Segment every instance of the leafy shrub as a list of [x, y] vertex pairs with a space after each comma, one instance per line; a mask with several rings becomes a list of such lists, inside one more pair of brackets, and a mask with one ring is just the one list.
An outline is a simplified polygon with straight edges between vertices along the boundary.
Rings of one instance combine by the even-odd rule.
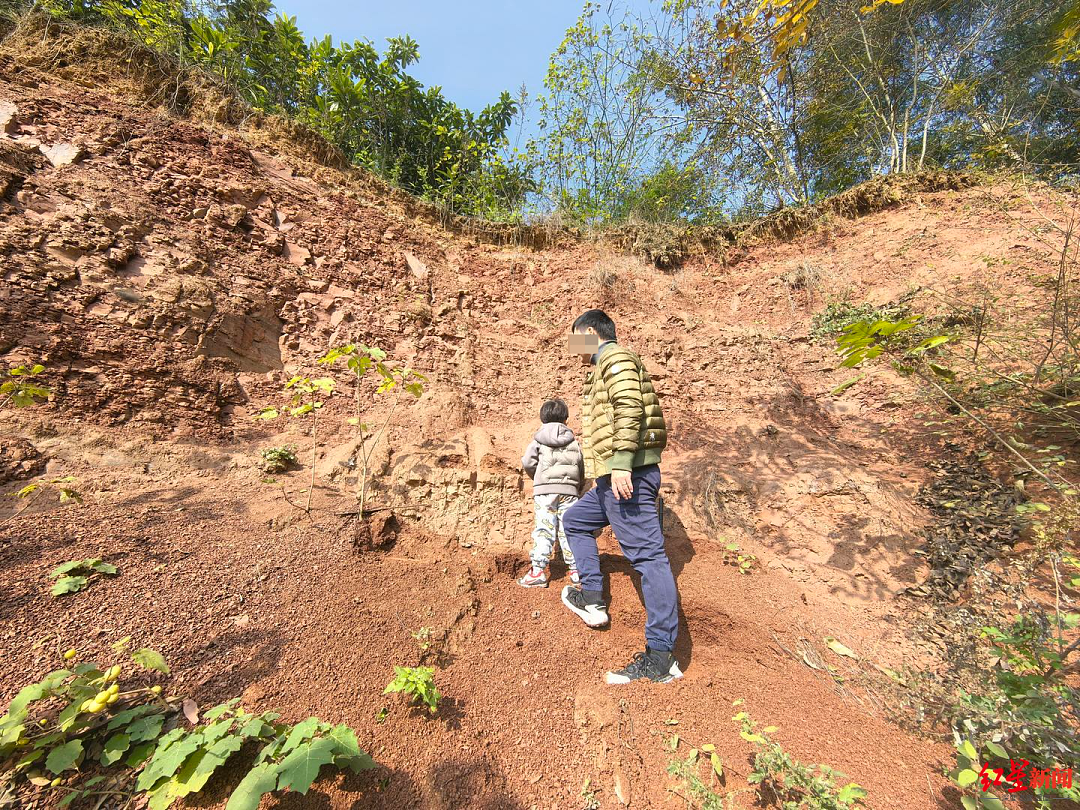
[[870, 303], [854, 304], [847, 301], [832, 301], [826, 305], [825, 309], [813, 316], [810, 333], [813, 339], [818, 340], [832, 337], [857, 323], [864, 321], [872, 323], [882, 320], [902, 317], [905, 307], [888, 305], [881, 307], [876, 307]]
[[[691, 799], [695, 802], [694, 806], [703, 810], [724, 810], [724, 798], [702, 780], [699, 774], [699, 752], [696, 748], [691, 750], [686, 758], [673, 760], [668, 766], [668, 774], [681, 780], [689, 794]], [[718, 766], [719, 761], [715, 752], [710, 751], [711, 757], [717, 759], [712, 768], [713, 778], [722, 777], [722, 767]], [[678, 745], [678, 738], [674, 736], [674, 746]], [[735, 807], [732, 802], [729, 806]]]
[[283, 472], [294, 466], [298, 466], [299, 462], [294, 449], [286, 446], [282, 447], [266, 448], [259, 452], [262, 459], [262, 470], [269, 474], [273, 474]]
[[[782, 808], [786, 810], [843, 810], [859, 807], [868, 793], [853, 781], [838, 789], [834, 785], [834, 777], [843, 777], [839, 772], [825, 765], [804, 765], [793, 758], [768, 736], [778, 729], [770, 726], [760, 730], [745, 711], [741, 711], [732, 718], [741, 727], [740, 736], [757, 748], [748, 782], [759, 786], [756, 805]], [[716, 789], [724, 777], [723, 765], [712, 743], [691, 749], [686, 759], [672, 760], [667, 773], [680, 779], [690, 795], [682, 796], [691, 806], [707, 810], [722, 810], [725, 806], [733, 808], [738, 806], [730, 792], [725, 799]], [[711, 785], [700, 778], [699, 757], [702, 752], [708, 755]], [[680, 739], [677, 734], [667, 739], [672, 752], [678, 749]], [[740, 706], [744, 701], [735, 700], [733, 706]]]
[[[145, 799], [150, 810], [163, 810], [181, 798], [200, 791], [215, 772], [246, 744], [260, 745], [259, 754], [227, 803], [228, 810], [256, 810], [263, 794], [291, 789], [304, 795], [325, 764], [358, 772], [375, 766], [371, 758], [359, 748], [355, 733], [345, 725], [332, 726], [312, 717], [294, 726], [280, 723], [276, 713], [253, 715], [237, 708], [238, 697], [205, 712], [200, 720], [194, 702], [164, 697], [161, 685], [147, 685], [147, 677], [133, 678], [121, 688], [122, 665], [102, 666], [89, 662], [50, 672], [43, 680], [20, 689], [0, 721], [0, 791], [17, 798], [30, 784], [56, 793], [55, 804], [61, 806], [86, 797], [103, 801], [115, 795]], [[143, 648], [131, 656], [143, 668], [167, 674], [169, 670], [159, 653]], [[63, 659], [74, 662], [76, 651], [69, 649]], [[126, 649], [127, 640], [113, 647], [118, 652]]]
[[844, 778], [843, 774], [825, 765], [816, 764], [806, 765], [795, 759], [768, 736], [777, 729], [770, 726], [760, 730], [745, 711], [740, 711], [733, 719], [741, 725], [740, 737], [757, 747], [753, 760], [753, 767], [748, 779], [749, 783], [760, 785], [763, 802], [774, 798], [783, 810], [838, 810], [860, 806], [867, 793], [858, 783], [851, 782], [838, 789], [834, 784], [834, 777]]
[[395, 678], [385, 687], [384, 694], [397, 693], [405, 694], [414, 703], [420, 702], [426, 705], [431, 713], [435, 713], [438, 707], [438, 703], [442, 696], [434, 684], [434, 668], [425, 666], [413, 667], [399, 667], [395, 666]]
[[[194, 4], [157, 0], [128, 3], [109, 0], [46, 0], [39, 4], [56, 16], [88, 23], [110, 23], [132, 33], [140, 42], [184, 65], [193, 63], [219, 79], [225, 87], [258, 109], [287, 115], [314, 129], [355, 164], [365, 166], [395, 185], [464, 214], [495, 213], [519, 208], [532, 186], [526, 165], [506, 154], [507, 135], [519, 104], [505, 90], [494, 103], [475, 113], [447, 100], [439, 87], [426, 88], [407, 72], [420, 59], [419, 45], [409, 36], [389, 38], [382, 54], [367, 40], [334, 43], [330, 36], [307, 43], [294, 18], [275, 13], [271, 3], [216, 3]], [[35, 5], [25, 0], [17, 0], [16, 6]]]
[[93, 579], [105, 576], [116, 576], [119, 572], [115, 566], [104, 562], [99, 558], [86, 559], [70, 561], [59, 566], [51, 572], [50, 577], [56, 580], [51, 591], [52, 596], [60, 596], [81, 591], [87, 587]]
[[1024, 784], [1013, 768], [1023, 763], [1023, 767], [1053, 772], [1073, 768], [1080, 759], [1080, 691], [1065, 677], [1067, 658], [1080, 644], [1065, 645], [1059, 634], [1064, 630], [1075, 630], [1080, 623], [1080, 614], [1064, 614], [1051, 621], [1041, 616], [1020, 614], [1009, 628], [983, 627], [981, 633], [1000, 657], [991, 682], [977, 694], [962, 692], [952, 710], [952, 723], [957, 755], [957, 768], [951, 775], [955, 783], [972, 794], [964, 797], [967, 810], [980, 806], [989, 810], [1002, 807], [1001, 802], [985, 790], [972, 788], [989, 771], [991, 783], [997, 780], [994, 771], [1001, 768], [1003, 779], [1013, 783], [1014, 794], [1024, 790], [1042, 810], [1063, 799], [1080, 800], [1080, 783], [1073, 787], [1035, 786]]

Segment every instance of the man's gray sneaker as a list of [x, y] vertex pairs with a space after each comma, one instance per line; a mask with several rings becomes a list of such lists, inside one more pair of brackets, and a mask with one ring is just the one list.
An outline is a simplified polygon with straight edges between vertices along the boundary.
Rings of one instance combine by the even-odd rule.
[[675, 660], [673, 653], [666, 651], [657, 651], [646, 648], [645, 652], [635, 654], [632, 661], [623, 669], [615, 671], [609, 671], [606, 675], [606, 683], [614, 685], [625, 684], [635, 680], [646, 678], [656, 683], [665, 683], [683, 676]]
[[575, 613], [590, 627], [600, 627], [609, 623], [609, 616], [605, 605], [599, 600], [587, 598], [583, 591], [569, 584], [562, 591], [562, 601], [569, 609]]

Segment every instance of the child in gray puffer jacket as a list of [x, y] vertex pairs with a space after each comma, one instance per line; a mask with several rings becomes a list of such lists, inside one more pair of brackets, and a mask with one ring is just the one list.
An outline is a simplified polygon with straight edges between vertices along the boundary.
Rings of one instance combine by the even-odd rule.
[[540, 410], [542, 426], [536, 433], [522, 460], [522, 466], [533, 479], [535, 522], [530, 570], [517, 582], [524, 587], [547, 587], [549, 580], [549, 566], [557, 537], [572, 582], [576, 584], [579, 580], [576, 564], [562, 528], [563, 514], [578, 500], [584, 480], [584, 462], [581, 450], [571, 429], [567, 427], [568, 411], [566, 403], [559, 399], [545, 401]]

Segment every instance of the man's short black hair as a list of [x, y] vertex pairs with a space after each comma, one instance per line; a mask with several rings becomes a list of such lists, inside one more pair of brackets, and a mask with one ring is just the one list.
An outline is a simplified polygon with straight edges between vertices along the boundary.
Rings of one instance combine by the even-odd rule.
[[614, 321], [604, 312], [598, 309], [592, 309], [579, 316], [575, 321], [572, 327], [573, 332], [583, 332], [591, 326], [601, 340], [616, 340], [616, 330]]
[[569, 416], [567, 404], [562, 399], [552, 399], [544, 402], [540, 409], [540, 418], [542, 423], [549, 423], [556, 422], [565, 423]]

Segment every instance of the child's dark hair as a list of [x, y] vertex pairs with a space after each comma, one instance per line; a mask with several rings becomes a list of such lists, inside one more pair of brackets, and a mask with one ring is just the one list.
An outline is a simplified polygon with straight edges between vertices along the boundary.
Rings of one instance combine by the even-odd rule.
[[544, 402], [540, 409], [540, 418], [542, 423], [549, 423], [556, 422], [565, 423], [569, 415], [566, 403], [560, 399], [552, 399]]

